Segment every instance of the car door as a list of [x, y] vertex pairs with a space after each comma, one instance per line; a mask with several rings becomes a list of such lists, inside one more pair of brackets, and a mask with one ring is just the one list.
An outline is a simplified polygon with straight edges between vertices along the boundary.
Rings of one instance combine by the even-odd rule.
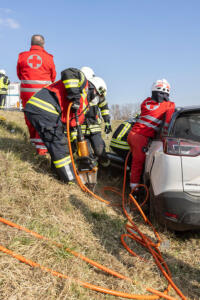
[[174, 135], [179, 139], [179, 154], [181, 155], [182, 165], [182, 173], [183, 187], [184, 191], [192, 195], [196, 196], [200, 196], [200, 110], [199, 109], [195, 110], [191, 110], [182, 113], [177, 119], [175, 123], [174, 131]]

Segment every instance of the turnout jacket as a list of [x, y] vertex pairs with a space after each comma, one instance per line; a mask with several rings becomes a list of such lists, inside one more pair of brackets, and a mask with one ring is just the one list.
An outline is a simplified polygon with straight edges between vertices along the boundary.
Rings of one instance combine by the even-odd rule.
[[38, 45], [32, 45], [29, 51], [21, 52], [18, 57], [17, 68], [17, 73], [18, 77], [21, 81], [20, 92], [20, 96], [23, 102], [28, 100], [34, 93], [38, 91], [45, 86], [55, 81], [56, 75], [55, 65], [54, 63], [53, 56], [44, 50], [44, 48]]
[[10, 85], [10, 79], [9, 81], [8, 77], [3, 74], [0, 74], [0, 94], [7, 94], [8, 88], [9, 83]]
[[107, 100], [104, 98], [96, 97], [91, 101], [89, 103], [89, 109], [86, 114], [86, 117], [84, 123], [81, 127], [82, 128], [82, 132], [87, 135], [94, 134], [100, 132], [101, 132], [101, 119], [102, 117], [105, 123], [110, 123], [110, 115], [109, 111], [108, 104]]
[[[102, 117], [105, 123], [110, 123], [110, 115], [107, 100], [104, 98], [96, 97], [91, 101], [90, 101], [88, 106], [89, 106], [85, 116], [85, 120], [83, 124], [81, 126], [82, 133], [87, 136], [92, 134], [101, 133], [101, 119]], [[76, 128], [73, 128], [71, 132], [71, 142], [75, 141], [77, 137], [77, 132]]]
[[153, 138], [159, 129], [164, 119], [164, 126], [163, 128], [165, 133], [167, 131], [172, 115], [175, 109], [175, 105], [174, 102], [168, 101], [164, 101], [160, 103], [156, 101], [149, 97], [141, 103], [141, 112], [140, 117], [137, 121], [133, 126], [131, 130], [141, 135], [142, 135]]
[[[66, 123], [67, 117], [67, 113], [68, 107], [70, 102], [80, 101], [80, 107], [78, 111], [78, 118], [81, 125], [84, 121], [88, 102], [87, 99], [87, 94], [88, 82], [83, 73], [76, 69], [71, 68], [64, 70], [61, 74], [61, 80], [58, 81], [44, 88], [30, 98], [25, 107], [25, 111], [34, 113], [36, 114], [49, 113], [55, 116], [55, 115], [60, 116], [62, 123]], [[70, 114], [70, 127], [76, 126], [75, 114], [71, 109]]]
[[128, 143], [127, 140], [128, 135], [133, 125], [135, 124], [136, 120], [136, 119], [132, 118], [134, 119], [127, 120], [120, 124], [117, 128], [113, 134], [110, 144], [110, 147], [113, 148], [117, 148], [123, 150], [129, 150], [130, 148]]

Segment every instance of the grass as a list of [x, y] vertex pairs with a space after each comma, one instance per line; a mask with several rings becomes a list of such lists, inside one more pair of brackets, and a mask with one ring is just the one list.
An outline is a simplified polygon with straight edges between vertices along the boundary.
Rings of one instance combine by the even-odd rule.
[[[167, 284], [144, 249], [129, 240], [128, 243], [137, 253], [149, 258], [149, 262], [145, 263], [131, 256], [121, 244], [120, 235], [125, 232], [125, 226], [126, 220], [120, 208], [115, 208], [105, 204], [85, 194], [77, 187], [69, 186], [58, 181], [50, 171], [50, 157], [37, 157], [34, 149], [29, 142], [27, 129], [24, 122], [23, 113], [14, 111], [0, 111], [0, 191], [1, 195], [0, 204], [0, 215], [4, 218], [37, 232], [102, 264], [135, 280], [138, 284], [131, 284], [123, 280], [117, 279], [94, 268], [47, 241], [37, 239], [28, 234], [0, 223], [0, 244], [45, 266], [69, 276], [75, 278], [108, 288], [136, 294], [145, 294], [145, 287], [150, 287], [161, 290]], [[0, 299], [17, 300], [44, 300], [74, 300], [108, 300], [117, 299], [116, 297], [95, 292], [84, 288], [74, 283], [71, 279], [67, 280], [56, 277], [37, 268], [32, 268], [5, 254], [0, 251]], [[200, 299], [200, 232], [174, 233], [160, 227], [156, 227], [163, 241], [168, 241], [162, 251], [164, 257], [171, 271], [174, 282], [188, 299]], [[99, 194], [103, 185], [112, 185], [112, 179], [106, 173], [99, 183]], [[151, 235], [151, 233], [136, 214], [134, 219], [142, 231], [146, 234]], [[120, 123], [116, 121], [113, 125], [114, 128]], [[108, 148], [109, 138], [105, 137]], [[170, 290], [170, 295], [175, 296], [174, 292]]]

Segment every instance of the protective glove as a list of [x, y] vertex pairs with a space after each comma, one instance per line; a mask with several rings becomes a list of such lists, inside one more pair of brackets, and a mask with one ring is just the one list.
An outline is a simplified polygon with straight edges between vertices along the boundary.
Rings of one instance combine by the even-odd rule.
[[72, 105], [72, 107], [71, 107], [73, 112], [77, 112], [80, 107], [80, 101], [79, 100], [75, 100]]
[[105, 123], [105, 130], [104, 130], [106, 134], [110, 134], [108, 133], [112, 132], [112, 128], [110, 124], [111, 123]]

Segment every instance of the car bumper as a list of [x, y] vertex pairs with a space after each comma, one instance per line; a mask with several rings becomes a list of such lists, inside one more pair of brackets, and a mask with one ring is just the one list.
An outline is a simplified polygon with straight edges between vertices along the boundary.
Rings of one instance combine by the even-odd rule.
[[153, 203], [155, 215], [158, 219], [159, 222], [165, 225], [170, 229], [174, 230], [181, 231], [196, 229], [200, 229], [200, 197], [192, 196], [184, 192], [165, 192], [161, 194], [153, 197]]

